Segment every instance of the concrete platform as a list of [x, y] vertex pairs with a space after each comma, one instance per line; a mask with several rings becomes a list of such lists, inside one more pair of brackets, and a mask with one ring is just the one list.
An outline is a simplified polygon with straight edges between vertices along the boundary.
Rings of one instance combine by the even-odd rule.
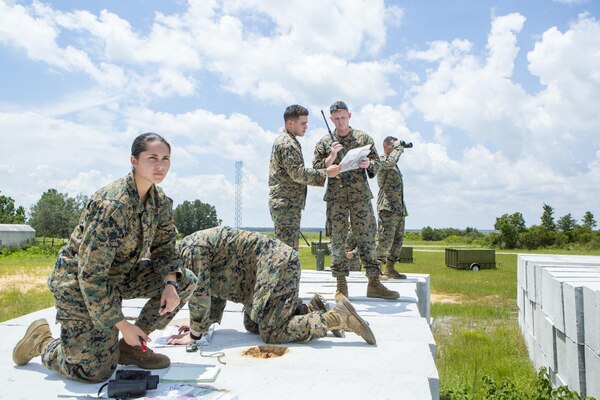
[[[365, 297], [367, 280], [361, 272], [352, 272], [349, 281], [349, 296], [358, 311], [369, 323], [377, 339], [377, 346], [370, 346], [354, 333], [346, 333], [346, 338], [336, 338], [331, 333], [326, 337], [306, 343], [285, 344], [289, 351], [281, 357], [265, 359], [254, 358], [241, 353], [250, 347], [264, 345], [259, 336], [247, 333], [243, 327], [241, 305], [228, 303], [222, 324], [216, 326], [210, 345], [201, 347], [204, 355], [223, 351], [222, 364], [214, 357], [202, 357], [200, 353], [186, 353], [184, 348], [179, 346], [161, 347], [152, 343], [148, 344], [156, 351], [168, 355], [173, 363], [190, 363], [221, 367], [220, 372], [212, 386], [228, 390], [229, 398], [248, 399], [365, 399], [439, 399], [439, 380], [435, 361], [436, 345], [430, 329], [429, 298], [429, 275], [412, 274], [407, 280], [386, 281], [386, 286], [401, 293], [399, 301], [376, 300]], [[50, 320], [55, 337], [59, 331], [59, 326], [54, 324], [55, 310], [50, 308], [0, 324], [0, 333], [4, 339], [0, 345], [0, 399], [35, 399], [96, 397], [100, 384], [84, 384], [65, 380], [42, 366], [39, 357], [22, 367], [16, 367], [12, 360], [12, 347], [23, 335], [28, 324], [35, 319], [43, 317]], [[300, 289], [301, 297], [307, 302], [315, 292], [321, 294], [332, 304], [335, 282], [328, 271], [303, 271]], [[145, 302], [141, 299], [125, 301], [124, 309], [127, 316], [136, 316]], [[176, 316], [175, 321], [187, 320], [189, 311], [185, 308]], [[159, 390], [165, 390], [169, 383], [159, 383]], [[150, 336], [155, 340], [161, 336], [159, 331]], [[165, 369], [154, 371], [160, 375], [167, 373]], [[148, 391], [149, 396], [159, 391]]]

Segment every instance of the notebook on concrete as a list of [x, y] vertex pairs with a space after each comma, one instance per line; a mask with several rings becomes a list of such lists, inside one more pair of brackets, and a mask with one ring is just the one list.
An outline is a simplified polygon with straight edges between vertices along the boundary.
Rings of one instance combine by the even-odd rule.
[[184, 363], [172, 363], [166, 373], [161, 378], [161, 382], [201, 383], [211, 383], [215, 381], [220, 371], [220, 367], [211, 365], [194, 364]]

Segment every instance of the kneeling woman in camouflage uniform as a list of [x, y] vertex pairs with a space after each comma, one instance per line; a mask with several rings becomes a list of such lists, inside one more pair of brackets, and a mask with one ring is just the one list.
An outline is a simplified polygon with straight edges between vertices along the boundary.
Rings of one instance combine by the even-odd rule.
[[[23, 365], [41, 354], [43, 365], [67, 378], [85, 382], [100, 382], [110, 378], [118, 364], [134, 364], [144, 368], [163, 368], [171, 364], [167, 356], [140, 349], [143, 342], [150, 341], [148, 333], [165, 327], [194, 288], [194, 282], [182, 274], [181, 263], [175, 249], [176, 232], [172, 215], [172, 201], [156, 186], [165, 178], [170, 166], [170, 145], [159, 134], [147, 133], [137, 137], [132, 144], [131, 156], [132, 172], [98, 191], [92, 196], [68, 242], [60, 251], [49, 281], [49, 286], [54, 295], [57, 314], [56, 319], [61, 325], [60, 339], [53, 339], [47, 320], [34, 321], [13, 351], [13, 359], [17, 365]], [[149, 297], [135, 324], [128, 323], [122, 311], [122, 299]], [[138, 262], [150, 252], [151, 262]], [[178, 293], [180, 283], [185, 289]], [[119, 331], [123, 337], [119, 342]]]
[[187, 344], [200, 339], [213, 322], [220, 322], [227, 300], [244, 304], [248, 317], [257, 324], [258, 330], [265, 343], [278, 343], [303, 341], [326, 336], [327, 331], [344, 329], [354, 331], [370, 344], [375, 344], [375, 338], [367, 323], [360, 317], [347, 299], [343, 295], [337, 296], [334, 310], [328, 310], [322, 304], [312, 308], [321, 310], [297, 315], [302, 303], [298, 296], [301, 269], [298, 253], [292, 248], [281, 241], [261, 234], [225, 227], [219, 227], [196, 232], [184, 238], [177, 245], [184, 267], [197, 275], [197, 288], [189, 299], [190, 319], [190, 332], [183, 335], [175, 335], [168, 340], [168, 344]]

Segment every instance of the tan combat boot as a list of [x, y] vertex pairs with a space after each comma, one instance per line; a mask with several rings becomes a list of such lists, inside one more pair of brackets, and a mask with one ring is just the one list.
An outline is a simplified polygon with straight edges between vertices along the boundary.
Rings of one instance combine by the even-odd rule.
[[390, 261], [387, 261], [386, 266], [384, 272], [384, 276], [386, 276], [391, 279], [407, 279], [407, 277], [405, 274], [401, 274], [394, 269], [394, 262]]
[[341, 294], [336, 294], [336, 304], [333, 310], [325, 312], [323, 315], [328, 329], [332, 330], [336, 329], [341, 330], [347, 330], [352, 331], [363, 338], [367, 343], [373, 345], [377, 343], [374, 335], [367, 322], [360, 317], [348, 299]]
[[367, 288], [367, 297], [375, 298], [379, 298], [391, 300], [397, 299], [399, 297], [399, 293], [395, 291], [392, 291], [387, 288], [380, 282], [379, 277], [375, 277], [373, 278], [369, 278], [369, 282]]
[[337, 279], [337, 287], [336, 294], [339, 293], [343, 294], [346, 297], [348, 297], [348, 287], [347, 283], [346, 278], [345, 276], [338, 276]]
[[[315, 294], [308, 304], [308, 310], [311, 312], [320, 311], [324, 313], [331, 310], [326, 300], [319, 294]], [[337, 329], [332, 329], [331, 331], [335, 337], [340, 337], [338, 338], [344, 337], [344, 332]]]
[[16, 365], [22, 366], [28, 363], [31, 359], [40, 355], [49, 342], [53, 340], [49, 325], [46, 319], [40, 319], [31, 323], [22, 339], [15, 345], [13, 352], [13, 359]]
[[141, 347], [128, 345], [123, 339], [120, 339], [119, 344], [120, 355], [118, 363], [124, 365], [136, 365], [144, 369], [159, 369], [168, 367], [170, 364], [170, 359], [165, 355], [153, 352], [150, 348], [146, 348], [146, 352], [142, 351]]

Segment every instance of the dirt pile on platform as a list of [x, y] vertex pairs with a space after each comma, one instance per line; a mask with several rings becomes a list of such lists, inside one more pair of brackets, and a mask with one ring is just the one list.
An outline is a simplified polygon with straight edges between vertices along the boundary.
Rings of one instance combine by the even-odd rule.
[[282, 356], [288, 352], [288, 348], [284, 346], [272, 346], [266, 345], [264, 346], [260, 346], [252, 347], [242, 352], [243, 355], [250, 356], [257, 358], [273, 358]]

